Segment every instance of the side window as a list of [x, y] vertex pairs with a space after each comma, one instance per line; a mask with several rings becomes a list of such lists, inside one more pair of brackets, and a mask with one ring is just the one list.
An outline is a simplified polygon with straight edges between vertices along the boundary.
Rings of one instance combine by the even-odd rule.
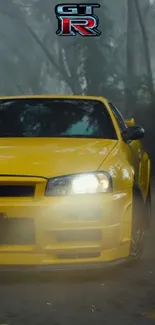
[[127, 128], [127, 127], [125, 123], [124, 119], [119, 111], [112, 103], [108, 103], [111, 109], [115, 116], [121, 131], [121, 133], [125, 132]]

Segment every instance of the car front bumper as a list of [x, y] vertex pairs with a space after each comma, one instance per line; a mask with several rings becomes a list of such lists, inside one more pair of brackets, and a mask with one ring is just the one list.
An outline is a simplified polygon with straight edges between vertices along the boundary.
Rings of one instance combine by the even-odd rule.
[[13, 199], [0, 200], [0, 266], [5, 269], [18, 266], [27, 266], [36, 270], [43, 269], [63, 270], [66, 269], [91, 268], [103, 266], [108, 262], [125, 259], [129, 254], [131, 237], [132, 209], [132, 189], [129, 189], [118, 193], [114, 193], [95, 195], [87, 195], [76, 197], [37, 198], [33, 200]]
[[120, 259], [111, 261], [101, 262], [96, 261], [96, 262], [68, 263], [57, 264], [41, 265], [1, 265], [0, 268], [0, 273], [13, 272], [22, 272], [26, 273], [37, 272], [44, 272], [73, 271], [94, 271], [106, 270], [110, 268], [110, 269], [118, 266], [123, 265], [127, 262], [127, 258], [122, 258]]

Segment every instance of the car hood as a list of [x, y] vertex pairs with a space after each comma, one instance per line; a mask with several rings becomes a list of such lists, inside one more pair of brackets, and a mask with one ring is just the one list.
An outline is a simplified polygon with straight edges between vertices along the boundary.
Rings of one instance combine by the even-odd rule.
[[0, 140], [0, 175], [28, 175], [48, 177], [88, 171], [97, 170], [101, 164], [109, 154], [117, 143], [116, 140], [93, 139], [57, 138], [52, 139], [46, 138], [4, 138]]

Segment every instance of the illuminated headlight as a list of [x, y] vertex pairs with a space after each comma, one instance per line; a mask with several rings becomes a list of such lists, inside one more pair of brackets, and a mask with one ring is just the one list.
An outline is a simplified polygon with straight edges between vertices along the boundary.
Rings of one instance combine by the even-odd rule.
[[91, 194], [100, 193], [111, 192], [112, 190], [112, 182], [111, 178], [109, 174], [105, 172], [94, 172], [90, 173], [76, 174], [73, 175], [63, 176], [55, 178], [50, 179], [48, 182], [46, 190], [46, 196], [65, 196], [69, 195], [86, 194]]

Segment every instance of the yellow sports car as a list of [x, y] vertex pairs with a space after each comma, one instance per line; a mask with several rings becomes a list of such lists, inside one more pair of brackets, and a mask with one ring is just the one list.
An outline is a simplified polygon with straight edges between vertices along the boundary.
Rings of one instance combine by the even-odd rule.
[[140, 139], [144, 136], [144, 129], [140, 126], [135, 125], [134, 120], [125, 121], [117, 108], [105, 98], [85, 96], [28, 96], [24, 97], [1, 97], [0, 102], [0, 264], [1, 268], [22, 267], [32, 267], [42, 269], [83, 269], [103, 266], [110, 262], [123, 261], [129, 258], [138, 258], [142, 254], [145, 231], [149, 227], [151, 202], [150, 193], [150, 160], [147, 154], [143, 149]]

